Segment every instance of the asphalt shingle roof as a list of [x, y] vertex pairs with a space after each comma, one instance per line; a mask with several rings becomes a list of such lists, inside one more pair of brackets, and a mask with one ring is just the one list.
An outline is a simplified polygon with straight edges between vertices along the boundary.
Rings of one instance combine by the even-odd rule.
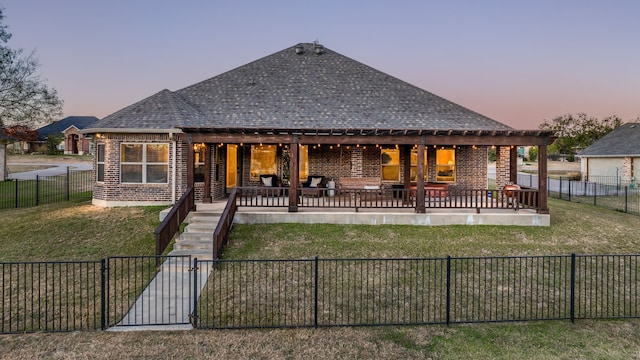
[[54, 122], [48, 125], [42, 127], [38, 129], [38, 140], [43, 141], [49, 136], [53, 134], [62, 134], [65, 130], [71, 126], [74, 126], [80, 130], [88, 127], [92, 124], [98, 121], [98, 118], [93, 116], [70, 116]]
[[196, 128], [222, 128], [370, 129], [451, 130], [508, 130], [512, 128], [326, 48], [321, 54], [317, 54], [312, 43], [305, 43], [303, 53], [299, 54], [293, 46], [219, 75], [174, 92], [165, 90], [104, 118], [90, 127], [98, 129], [170, 129], [175, 127]]
[[590, 146], [583, 150], [579, 155], [587, 157], [592, 156], [640, 156], [640, 123], [626, 123], [615, 129]]

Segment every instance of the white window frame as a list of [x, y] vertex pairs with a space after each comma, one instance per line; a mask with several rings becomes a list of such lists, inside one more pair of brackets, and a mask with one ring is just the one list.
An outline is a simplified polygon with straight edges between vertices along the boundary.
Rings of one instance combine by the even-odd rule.
[[[120, 182], [123, 184], [168, 184], [169, 180], [169, 151], [170, 143], [150, 143], [130, 142], [124, 143], [124, 142], [120, 144]], [[142, 177], [141, 182], [126, 182], [122, 181], [122, 176], [123, 172], [122, 169], [123, 165], [140, 165], [142, 169]], [[125, 145], [142, 145], [142, 162], [123, 162], [122, 159], [123, 153], [123, 149]], [[155, 146], [158, 145], [165, 145], [167, 153], [166, 154], [167, 162], [147, 162], [147, 147], [151, 145]], [[147, 167], [151, 165], [165, 165], [167, 169], [165, 182], [147, 182]]]

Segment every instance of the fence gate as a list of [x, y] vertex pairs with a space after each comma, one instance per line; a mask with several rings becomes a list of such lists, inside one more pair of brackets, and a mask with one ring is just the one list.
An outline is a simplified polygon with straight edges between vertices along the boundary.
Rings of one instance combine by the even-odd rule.
[[105, 301], [107, 321], [107, 326], [174, 325], [190, 323], [190, 318], [192, 302], [192, 264], [190, 256], [142, 256], [138, 257], [112, 257], [108, 259]]

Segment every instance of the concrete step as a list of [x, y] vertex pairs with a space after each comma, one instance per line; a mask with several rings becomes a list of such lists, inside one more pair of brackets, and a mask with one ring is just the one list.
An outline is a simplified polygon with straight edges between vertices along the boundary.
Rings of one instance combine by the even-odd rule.
[[221, 213], [224, 209], [226, 205], [226, 201], [216, 201], [218, 202], [208, 203], [196, 203], [196, 211], [198, 212], [217, 211]]
[[191, 255], [192, 259], [196, 258], [199, 260], [213, 260], [213, 250], [196, 250], [190, 249], [192, 250], [174, 250], [169, 253], [169, 255], [177, 256], [182, 255]]
[[199, 223], [191, 223], [185, 227], [184, 231], [185, 233], [190, 232], [194, 232], [198, 233], [207, 232], [213, 233], [214, 232], [218, 222], [217, 220], [206, 223], [205, 222]]
[[197, 250], [211, 250], [212, 252], [213, 246], [213, 240], [210, 234], [208, 239], [186, 240], [180, 239], [180, 241], [176, 242], [173, 249], [180, 250], [188, 250], [192, 249]]
[[193, 231], [195, 232], [183, 232], [180, 236], [178, 242], [189, 241], [212, 240], [213, 238], [213, 232], [197, 232]]
[[222, 214], [223, 213], [216, 211], [205, 211], [201, 212], [190, 212], [186, 219], [185, 218], [185, 222], [189, 223], [208, 220], [206, 219], [219, 218]]

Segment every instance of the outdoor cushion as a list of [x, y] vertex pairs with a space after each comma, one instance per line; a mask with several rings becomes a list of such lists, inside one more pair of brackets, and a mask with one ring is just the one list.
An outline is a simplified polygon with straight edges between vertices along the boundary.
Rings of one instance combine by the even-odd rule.
[[309, 187], [316, 188], [322, 182], [323, 178], [321, 177], [313, 177], [310, 182], [310, 183]]
[[272, 187], [272, 178], [270, 177], [262, 177], [262, 182], [265, 187]]

